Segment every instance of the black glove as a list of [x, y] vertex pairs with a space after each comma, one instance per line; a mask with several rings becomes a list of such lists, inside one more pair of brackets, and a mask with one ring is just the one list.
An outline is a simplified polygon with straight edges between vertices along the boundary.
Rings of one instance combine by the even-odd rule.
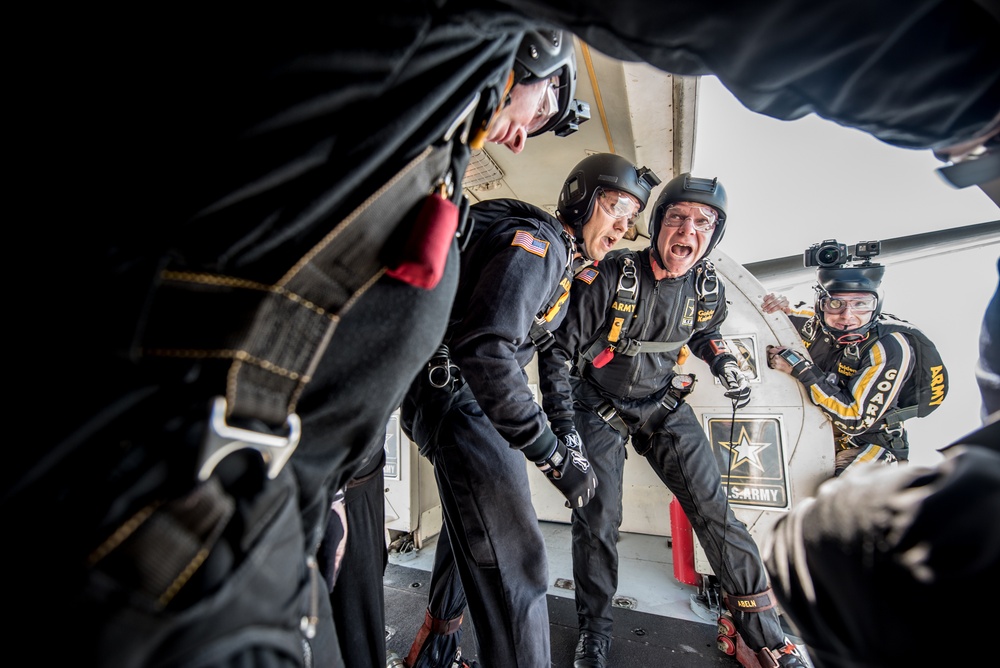
[[598, 482], [597, 478], [583, 451], [582, 440], [575, 429], [571, 429], [556, 438], [555, 448], [546, 458], [534, 461], [537, 467], [567, 499], [566, 508], [583, 507], [593, 498]]
[[721, 367], [717, 375], [721, 382], [727, 389], [725, 396], [736, 401], [735, 408], [741, 408], [749, 404], [751, 391], [748, 378], [740, 369], [738, 363], [734, 360], [727, 360]]
[[557, 437], [562, 437], [570, 433], [577, 434], [574, 421], [572, 417], [566, 417], [564, 418], [558, 418], [550, 420], [551, 429]]

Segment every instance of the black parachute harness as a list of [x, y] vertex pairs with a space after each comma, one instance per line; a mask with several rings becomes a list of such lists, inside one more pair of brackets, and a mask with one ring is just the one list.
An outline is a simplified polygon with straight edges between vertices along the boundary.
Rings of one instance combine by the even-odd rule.
[[[153, 359], [156, 365], [201, 358], [218, 376], [219, 393], [208, 408], [207, 423], [200, 451], [192, 461], [190, 490], [168, 502], [155, 501], [120, 524], [125, 527], [141, 521], [124, 544], [115, 532], [91, 554], [90, 568], [99, 568], [122, 549], [145, 550], [158, 560], [156, 573], [137, 585], [151, 592], [160, 608], [166, 608], [188, 583], [229, 524], [233, 510], [226, 484], [216, 472], [219, 464], [231, 454], [249, 449], [260, 454], [267, 480], [277, 479], [299, 444], [302, 429], [296, 405], [344, 315], [376, 281], [390, 270], [380, 252], [393, 246], [402, 231], [430, 205], [447, 204], [458, 212], [446, 222], [461, 223], [461, 193], [455, 171], [468, 154], [468, 131], [481, 96], [477, 93], [437, 142], [427, 147], [341, 220], [331, 223], [329, 233], [270, 285], [239, 277], [178, 269], [168, 266], [160, 271], [160, 280], [146, 314], [143, 330], [131, 352], [135, 360]], [[315, 557], [308, 553], [306, 563], [313, 582], [309, 607], [302, 619], [302, 634], [306, 639], [314, 637], [318, 620], [319, 573]], [[206, 322], [223, 324], [211, 328]]]
[[[686, 345], [687, 338], [677, 341], [644, 341], [630, 338], [626, 335], [638, 310], [640, 281], [633, 252], [624, 256], [615, 297], [610, 309], [611, 327], [607, 334], [594, 342], [583, 356], [584, 361], [589, 359], [595, 368], [601, 368], [613, 359], [616, 354], [632, 357], [639, 354], [660, 353], [678, 351]], [[670, 379], [667, 391], [659, 401], [656, 408], [639, 429], [638, 435], [649, 436], [668, 414], [672, 413], [694, 388], [696, 378], [694, 374], [674, 374]], [[697, 266], [698, 277], [696, 283], [699, 302], [714, 307], [719, 297], [718, 280], [714, 266], [709, 260], [702, 260]], [[622, 434], [624, 440], [629, 438], [629, 430], [614, 406], [608, 401], [604, 401], [593, 410], [599, 417]]]

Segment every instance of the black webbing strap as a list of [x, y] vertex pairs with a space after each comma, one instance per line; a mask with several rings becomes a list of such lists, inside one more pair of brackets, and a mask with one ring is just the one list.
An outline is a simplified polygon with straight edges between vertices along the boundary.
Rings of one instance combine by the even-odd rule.
[[390, 236], [427, 196], [449, 168], [452, 144], [448, 142], [426, 149], [333, 228], [330, 233], [271, 286], [227, 276], [163, 271], [143, 343], [142, 355], [159, 357], [232, 359], [224, 386], [229, 416], [257, 418], [273, 426], [282, 425], [295, 410], [297, 399], [309, 381], [343, 314], [385, 271], [380, 254]]
[[605, 400], [593, 409], [594, 413], [622, 435], [623, 439], [628, 439], [629, 435], [629, 431], [628, 427], [622, 418], [618, 410], [609, 402]]
[[678, 341], [644, 341], [629, 339], [624, 339], [621, 345], [615, 352], [627, 356], [633, 356], [646, 353], [659, 353], [672, 352], [680, 349], [690, 340], [686, 338]]

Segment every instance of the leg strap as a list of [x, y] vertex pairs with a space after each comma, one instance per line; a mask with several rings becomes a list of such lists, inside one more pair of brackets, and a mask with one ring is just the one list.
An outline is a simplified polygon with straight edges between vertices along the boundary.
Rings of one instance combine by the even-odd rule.
[[769, 588], [760, 593], [745, 595], [735, 595], [725, 594], [724, 600], [727, 606], [730, 611], [750, 612], [757, 613], [769, 610], [775, 606], [776, 602], [772, 595], [772, 590]]
[[431, 615], [429, 609], [425, 613], [425, 619], [415, 638], [408, 655], [404, 662], [406, 666], [415, 666], [426, 641], [431, 634], [445, 636], [453, 634], [460, 629], [464, 617], [462, 614], [457, 618], [446, 620], [436, 618]]
[[432, 617], [428, 610], [425, 614], [425, 620], [424, 625], [429, 627], [431, 632], [440, 635], [451, 635], [459, 629], [463, 621], [464, 615], [461, 615], [457, 618], [445, 620]]

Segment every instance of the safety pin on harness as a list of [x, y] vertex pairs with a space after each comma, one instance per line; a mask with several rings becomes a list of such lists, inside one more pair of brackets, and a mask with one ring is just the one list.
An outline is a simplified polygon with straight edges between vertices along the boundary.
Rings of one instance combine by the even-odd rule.
[[259, 452], [267, 466], [267, 476], [272, 479], [276, 478], [299, 444], [301, 433], [301, 420], [295, 412], [287, 417], [288, 436], [280, 436], [229, 426], [226, 422], [227, 403], [224, 397], [218, 396], [214, 400], [206, 436], [202, 446], [201, 463], [198, 473], [198, 479], [203, 482], [209, 479], [217, 465], [229, 455], [237, 451], [249, 448]]

